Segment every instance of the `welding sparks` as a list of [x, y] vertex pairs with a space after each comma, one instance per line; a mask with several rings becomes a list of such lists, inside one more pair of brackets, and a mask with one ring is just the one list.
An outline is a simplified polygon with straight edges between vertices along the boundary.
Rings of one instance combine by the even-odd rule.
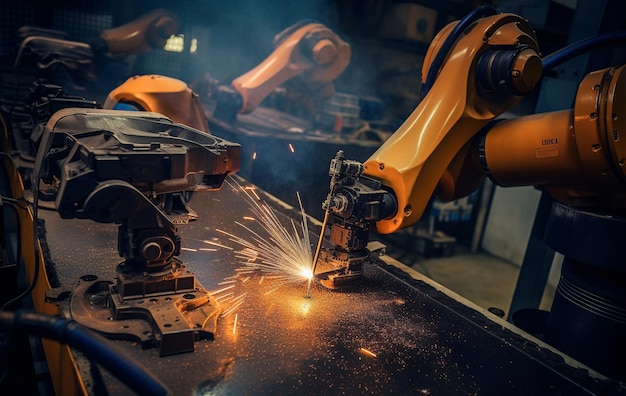
[[247, 188], [242, 188], [248, 199], [256, 223], [263, 229], [259, 232], [246, 224], [235, 222], [247, 232], [248, 237], [241, 237], [222, 230], [216, 230], [227, 235], [229, 239], [242, 247], [235, 255], [243, 265], [242, 269], [259, 270], [265, 274], [266, 278], [283, 283], [312, 279], [312, 266], [313, 260], [307, 220], [299, 193], [297, 196], [303, 221], [298, 225], [290, 218], [290, 227], [285, 227], [275, 212], [267, 204], [263, 203], [253, 189]]
[[365, 355], [375, 358], [378, 356], [373, 352], [365, 348], [359, 348], [359, 351]]
[[236, 332], [237, 324], [238, 314], [235, 314], [233, 326], [233, 334], [237, 333]]
[[257, 154], [255, 151], [252, 156], [252, 159], [255, 160], [257, 156]]
[[224, 245], [214, 242], [208, 240], [204, 240], [201, 242], [203, 242], [210, 245], [216, 246], [218, 247], [227, 249], [232, 250], [232, 248], [228, 246]]
[[289, 148], [292, 153], [295, 153], [295, 150], [292, 144], [290, 142], [289, 144]]

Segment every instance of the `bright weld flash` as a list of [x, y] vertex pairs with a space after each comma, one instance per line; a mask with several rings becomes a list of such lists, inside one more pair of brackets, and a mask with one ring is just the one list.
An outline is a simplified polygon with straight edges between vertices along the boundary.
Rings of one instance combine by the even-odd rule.
[[301, 273], [304, 278], [308, 280], [312, 279], [313, 277], [313, 273], [311, 269], [309, 268], [304, 268]]

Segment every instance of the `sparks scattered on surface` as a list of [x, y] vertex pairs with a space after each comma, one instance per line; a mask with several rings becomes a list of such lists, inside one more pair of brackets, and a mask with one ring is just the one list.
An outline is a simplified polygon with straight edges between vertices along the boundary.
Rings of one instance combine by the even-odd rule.
[[255, 219], [261, 230], [255, 229], [240, 222], [235, 222], [246, 231], [247, 236], [243, 237], [221, 230], [217, 231], [227, 235], [231, 241], [241, 246], [236, 255], [242, 265], [240, 274], [247, 270], [264, 272], [266, 278], [283, 283], [309, 280], [313, 277], [312, 270], [313, 260], [307, 220], [299, 193], [297, 194], [302, 220], [298, 226], [293, 219], [289, 219], [290, 227], [286, 227], [287, 220], [282, 221], [273, 210], [258, 197], [252, 188], [243, 188], [239, 186], [241, 191], [245, 192]]
[[253, 152], [252, 159], [255, 160], [257, 155], [257, 153], [255, 152]]
[[225, 245], [219, 244], [219, 243], [207, 240], [203, 240], [204, 243], [226, 249], [233, 250], [232, 247], [227, 246]]
[[248, 192], [254, 196], [257, 201], [260, 201], [260, 198], [256, 192], [254, 187], [250, 186], [247, 186], [242, 189], [247, 193], [249, 193]]
[[266, 294], [264, 295], [268, 295], [272, 293], [280, 288], [280, 286], [278, 286], [276, 287], [271, 289], [264, 293]]
[[373, 352], [365, 348], [360, 348], [359, 351], [365, 355], [375, 358], [378, 356]]
[[[222, 309], [220, 318], [234, 317], [233, 333], [236, 333], [238, 311], [246, 302], [246, 295], [256, 287], [252, 283], [258, 283], [266, 296], [273, 293], [287, 283], [306, 282], [310, 283], [313, 276], [312, 266], [313, 259], [307, 219], [299, 193], [297, 195], [302, 219], [301, 223], [275, 211], [259, 197], [253, 186], [241, 186], [235, 179], [231, 178], [227, 182], [239, 193], [243, 193], [249, 205], [251, 213], [242, 217], [242, 221], [234, 223], [245, 232], [238, 232], [239, 236], [227, 231], [211, 228], [205, 228], [209, 231], [214, 231], [227, 236], [229, 241], [239, 245], [234, 247], [222, 238], [215, 237], [206, 239], [188, 238], [201, 244], [210, 245], [210, 248], [183, 248], [188, 252], [216, 251], [220, 249], [232, 250], [236, 259], [233, 275], [224, 278], [218, 285], [219, 289], [210, 292]], [[306, 316], [309, 304], [301, 306], [301, 315]]]
[[290, 142], [289, 144], [289, 148], [292, 153], [295, 153], [295, 150], [292, 144]]
[[[234, 286], [235, 285], [231, 285], [224, 288], [214, 291], [211, 292], [211, 294], [215, 296], [221, 293], [233, 288]], [[217, 296], [216, 298], [218, 298]]]
[[196, 252], [197, 250], [198, 249], [191, 248], [181, 247], [182, 252], [183, 251]]
[[229, 307], [223, 311], [221, 315], [222, 317], [226, 317], [230, 315], [245, 302], [245, 299], [246, 293], [245, 293], [235, 297], [233, 297], [229, 298], [228, 303], [229, 303]]

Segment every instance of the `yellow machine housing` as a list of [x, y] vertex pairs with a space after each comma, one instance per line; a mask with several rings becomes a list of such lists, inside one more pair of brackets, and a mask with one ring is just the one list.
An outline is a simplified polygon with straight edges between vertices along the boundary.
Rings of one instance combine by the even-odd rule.
[[161, 75], [144, 75], [132, 77], [109, 93], [103, 106], [106, 109], [115, 109], [118, 103], [125, 103], [136, 107], [140, 110], [163, 114], [175, 122], [183, 124], [205, 132], [210, 133], [207, 117], [198, 95], [181, 80]]

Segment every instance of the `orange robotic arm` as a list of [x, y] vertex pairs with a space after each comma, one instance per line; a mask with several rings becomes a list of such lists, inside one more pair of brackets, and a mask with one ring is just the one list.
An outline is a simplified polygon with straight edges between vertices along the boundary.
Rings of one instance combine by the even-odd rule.
[[105, 43], [107, 52], [113, 55], [123, 55], [144, 52], [157, 48], [163, 48], [168, 38], [177, 32], [179, 27], [179, 22], [177, 16], [170, 12], [162, 9], [156, 9], [129, 23], [113, 28], [102, 31], [99, 38]]
[[253, 69], [234, 80], [231, 85], [240, 96], [241, 102], [238, 113], [247, 113], [252, 111], [276, 88], [288, 80], [297, 76], [306, 83], [309, 87], [323, 90], [327, 96], [335, 92], [332, 82], [338, 75], [342, 73], [349, 63], [351, 51], [349, 45], [341, 39], [331, 30], [322, 24], [313, 22], [301, 22], [290, 27], [277, 35], [274, 40], [275, 49], [266, 59]]
[[320, 251], [322, 230], [315, 261], [316, 267], [318, 257], [323, 270], [315, 275], [326, 287], [334, 288], [360, 276], [362, 264], [368, 259], [369, 253], [366, 247], [369, 231], [375, 228], [379, 233], [391, 233], [418, 222], [434, 193], [447, 199], [470, 193], [485, 177], [480, 167], [472, 167], [473, 138], [488, 123], [520, 101], [523, 96], [532, 90], [541, 77], [542, 69], [535, 33], [525, 19], [513, 14], [497, 14], [490, 8], [482, 8], [475, 11], [462, 20], [448, 25], [437, 34], [426, 54], [423, 75], [425, 95], [418, 106], [398, 130], [360, 167], [344, 159], [341, 151], [331, 162], [329, 173], [332, 177], [329, 196], [322, 205], [326, 212], [322, 228], [326, 226], [329, 214], [334, 214], [329, 241], [335, 246], [329, 250]]

